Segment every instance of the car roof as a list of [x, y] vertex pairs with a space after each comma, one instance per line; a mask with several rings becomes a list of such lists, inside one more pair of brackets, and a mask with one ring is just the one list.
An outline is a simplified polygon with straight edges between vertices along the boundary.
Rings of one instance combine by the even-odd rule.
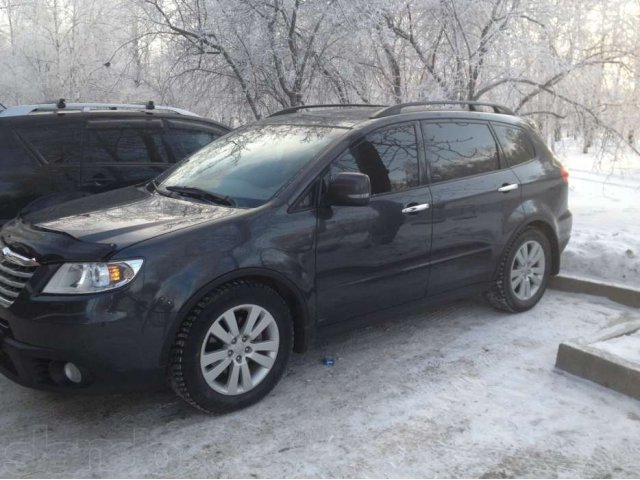
[[[393, 123], [404, 120], [443, 119], [488, 120], [514, 124], [528, 124], [505, 107], [489, 103], [473, 102], [459, 102], [435, 101], [433, 102], [415, 102], [396, 105], [389, 107], [377, 105], [360, 105], [356, 106], [348, 105], [322, 105], [302, 106], [283, 110], [257, 122], [261, 124], [286, 124], [337, 127], [350, 129], [368, 126], [375, 123]], [[478, 110], [478, 107], [493, 110], [489, 112]], [[461, 106], [470, 106], [471, 110], [462, 110]]]
[[379, 107], [346, 107], [344, 108], [321, 108], [310, 110], [302, 110], [295, 112], [279, 114], [270, 116], [260, 121], [260, 123], [273, 124], [292, 124], [342, 127], [343, 128], [351, 128], [370, 119], [370, 117]]
[[0, 117], [21, 116], [36, 113], [57, 113], [63, 111], [78, 111], [89, 112], [93, 110], [148, 110], [150, 111], [159, 110], [171, 112], [183, 115], [194, 116], [199, 116], [192, 112], [175, 107], [162, 105], [157, 107], [154, 102], [150, 101], [145, 104], [100, 103], [88, 102], [74, 103], [76, 102], [67, 103], [64, 99], [60, 99], [56, 102], [33, 104], [19, 105], [7, 108], [0, 111]]
[[125, 104], [78, 103], [80, 104], [65, 104], [61, 109], [55, 104], [39, 104], [10, 107], [0, 112], [0, 123], [14, 122], [27, 123], [33, 119], [76, 118], [90, 119], [97, 118], [123, 119], [140, 118], [163, 118], [177, 120], [186, 120], [190, 122], [203, 123], [216, 126], [229, 132], [229, 127], [221, 123], [185, 110], [172, 107], [147, 105]]

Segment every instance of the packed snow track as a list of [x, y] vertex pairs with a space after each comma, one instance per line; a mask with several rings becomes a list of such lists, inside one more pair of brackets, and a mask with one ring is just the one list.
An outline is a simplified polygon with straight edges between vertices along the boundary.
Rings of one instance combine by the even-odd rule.
[[[188, 476], [203, 477], [355, 477], [500, 477], [511, 476], [558, 477], [634, 477], [640, 473], [640, 402], [553, 369], [559, 342], [592, 333], [601, 328], [637, 316], [639, 312], [599, 298], [549, 291], [535, 310], [517, 315], [497, 313], [480, 301], [472, 300], [404, 318], [397, 318], [327, 340], [304, 355], [294, 355], [285, 378], [269, 397], [252, 408], [217, 418], [194, 411], [169, 392], [95, 397], [63, 396], [25, 389], [0, 378], [0, 477]], [[325, 367], [320, 360], [327, 354], [337, 359], [334, 367]]]

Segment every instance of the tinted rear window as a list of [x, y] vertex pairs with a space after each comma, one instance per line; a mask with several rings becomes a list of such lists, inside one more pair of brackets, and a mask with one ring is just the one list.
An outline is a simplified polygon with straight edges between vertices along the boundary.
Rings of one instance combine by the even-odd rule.
[[536, 156], [535, 150], [528, 135], [523, 129], [494, 124], [493, 126], [501, 146], [508, 165], [513, 166], [529, 161]]
[[42, 127], [19, 129], [18, 132], [27, 143], [49, 164], [69, 164], [80, 163], [82, 155], [82, 124], [76, 125], [68, 125], [51, 127], [51, 125]]
[[438, 182], [475, 175], [500, 169], [496, 143], [487, 124], [475, 123], [451, 122], [424, 123], [423, 125], [425, 136], [425, 146], [428, 160], [430, 164], [431, 182]]
[[107, 164], [114, 163], [167, 163], [167, 155], [163, 143], [160, 129], [128, 128], [117, 128], [113, 129], [93, 129], [89, 130], [87, 147], [85, 155], [85, 163], [91, 163]]
[[8, 128], [0, 127], [0, 168], [3, 170], [13, 169], [19, 166], [30, 165], [34, 165], [35, 161], [33, 157], [27, 153], [17, 140], [12, 131]]

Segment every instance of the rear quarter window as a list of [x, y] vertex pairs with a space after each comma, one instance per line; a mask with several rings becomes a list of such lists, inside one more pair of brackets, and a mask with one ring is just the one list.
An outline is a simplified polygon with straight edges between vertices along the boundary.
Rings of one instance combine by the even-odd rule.
[[536, 152], [532, 142], [526, 131], [520, 128], [507, 126], [503, 125], [493, 124], [493, 126], [504, 154], [507, 165], [513, 166], [526, 162], [536, 157]]

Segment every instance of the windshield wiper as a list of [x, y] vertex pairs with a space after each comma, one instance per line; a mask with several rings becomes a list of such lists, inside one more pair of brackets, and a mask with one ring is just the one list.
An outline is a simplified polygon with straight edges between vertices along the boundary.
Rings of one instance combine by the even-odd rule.
[[197, 187], [183, 186], [175, 185], [177, 186], [165, 186], [166, 190], [177, 193], [177, 194], [211, 202], [232, 207], [236, 207], [236, 202], [232, 199], [230, 197], [205, 190]]

